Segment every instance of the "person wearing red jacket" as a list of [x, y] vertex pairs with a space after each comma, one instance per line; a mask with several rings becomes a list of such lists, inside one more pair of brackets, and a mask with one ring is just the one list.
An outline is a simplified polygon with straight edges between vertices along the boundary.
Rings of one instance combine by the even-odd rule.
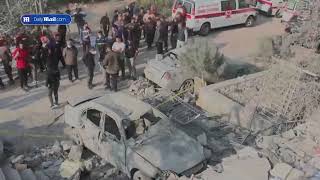
[[20, 81], [20, 85], [22, 89], [26, 91], [29, 90], [29, 86], [27, 84], [27, 70], [28, 64], [27, 59], [29, 55], [28, 51], [24, 48], [24, 44], [21, 42], [20, 42], [18, 47], [16, 48], [12, 54], [14, 59], [16, 60], [16, 66], [17, 68]]

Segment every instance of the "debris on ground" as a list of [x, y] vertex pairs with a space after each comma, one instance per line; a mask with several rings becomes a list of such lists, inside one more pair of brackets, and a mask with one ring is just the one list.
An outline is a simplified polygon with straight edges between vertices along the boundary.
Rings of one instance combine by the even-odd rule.
[[136, 96], [141, 99], [149, 97], [155, 94], [156, 90], [152, 84], [146, 79], [141, 77], [139, 77], [139, 79], [135, 81], [132, 82], [129, 88], [129, 93], [132, 95]]

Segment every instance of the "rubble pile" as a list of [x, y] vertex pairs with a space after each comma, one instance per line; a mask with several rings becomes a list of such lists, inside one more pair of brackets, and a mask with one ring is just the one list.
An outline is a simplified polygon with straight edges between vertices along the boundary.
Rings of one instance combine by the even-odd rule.
[[[125, 180], [126, 176], [119, 174], [119, 172], [111, 167], [108, 163], [97, 156], [93, 155], [83, 158], [83, 147], [76, 145], [71, 141], [62, 141], [60, 142], [56, 141], [53, 146], [37, 147], [28, 153], [22, 154], [17, 154], [7, 157], [7, 153], [3, 152], [3, 144], [0, 140], [0, 156], [5, 162], [0, 164], [0, 180], [61, 180], [66, 179], [70, 180], [89, 179], [95, 179], [97, 180], [115, 176], [119, 179]], [[90, 175], [86, 175], [88, 171]]]
[[135, 81], [132, 82], [129, 88], [129, 93], [132, 95], [136, 96], [140, 99], [142, 99], [150, 97], [155, 94], [156, 90], [154, 86], [150, 84], [150, 83], [147, 79], [140, 77], [139, 78], [139, 79]]

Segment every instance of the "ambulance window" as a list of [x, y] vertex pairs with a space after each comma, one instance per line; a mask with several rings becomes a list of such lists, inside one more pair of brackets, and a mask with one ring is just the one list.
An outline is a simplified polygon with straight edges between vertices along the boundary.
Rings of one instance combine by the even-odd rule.
[[248, 8], [249, 6], [249, 4], [247, 4], [246, 0], [241, 0], [237, 1], [239, 2], [239, 8]]
[[235, 10], [236, 8], [236, 1], [234, 0], [231, 0], [227, 1], [222, 1], [221, 4], [221, 11]]
[[192, 4], [188, 2], [185, 2], [183, 6], [184, 6], [187, 14], [191, 14], [192, 8]]

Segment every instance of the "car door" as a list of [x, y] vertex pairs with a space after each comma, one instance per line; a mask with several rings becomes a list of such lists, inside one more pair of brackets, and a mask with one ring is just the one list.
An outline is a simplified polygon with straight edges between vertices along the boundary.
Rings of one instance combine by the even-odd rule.
[[125, 146], [123, 142], [124, 142], [121, 136], [120, 129], [115, 120], [106, 114], [105, 114], [103, 118], [103, 120], [102, 124], [103, 130], [99, 136], [99, 142], [98, 146], [102, 153], [101, 153], [103, 158], [107, 160], [109, 163], [118, 168], [121, 169], [125, 170]]
[[252, 12], [248, 10], [249, 6], [249, 5], [246, 0], [238, 0], [238, 8], [235, 14], [234, 14], [236, 19], [235, 23], [237, 24], [241, 24], [245, 23], [247, 19]]
[[103, 131], [102, 130], [100, 127], [100, 125], [102, 117], [102, 112], [98, 110], [93, 108], [88, 108], [90, 109], [86, 109], [82, 114], [81, 117], [83, 120], [82, 130], [80, 131], [83, 142], [85, 146], [93, 152], [99, 154], [99, 152], [96, 145], [97, 145], [99, 141], [98, 140], [99, 132]]

